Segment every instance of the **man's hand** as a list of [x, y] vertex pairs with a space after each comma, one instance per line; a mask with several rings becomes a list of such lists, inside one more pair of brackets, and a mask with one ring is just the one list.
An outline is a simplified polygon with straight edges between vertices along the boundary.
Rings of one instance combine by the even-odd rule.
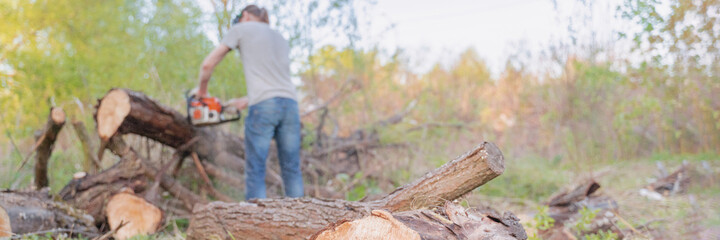
[[198, 87], [191, 89], [188, 94], [188, 95], [198, 99], [203, 98], [210, 97], [206, 89], [203, 93], [204, 94], [200, 94], [200, 88]]
[[240, 111], [248, 107], [249, 101], [248, 97], [246, 96], [244, 97], [231, 99], [226, 103], [229, 105], [235, 108], [239, 111]]

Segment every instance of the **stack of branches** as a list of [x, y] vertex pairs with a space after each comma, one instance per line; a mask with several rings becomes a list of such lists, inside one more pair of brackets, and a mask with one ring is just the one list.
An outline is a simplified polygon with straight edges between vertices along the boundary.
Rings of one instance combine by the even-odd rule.
[[[191, 214], [189, 237], [197, 239], [215, 235], [225, 238], [235, 236], [246, 238], [292, 239], [308, 237], [331, 225], [325, 232], [343, 229], [346, 221], [375, 216], [390, 221], [392, 226], [399, 226], [397, 220], [421, 236], [444, 236], [441, 238], [462, 238], [461, 235], [482, 232], [510, 238], [525, 239], [524, 231], [511, 213], [500, 215], [473, 213], [446, 203], [467, 193], [498, 176], [504, 171], [504, 161], [501, 153], [494, 144], [485, 142], [466, 154], [377, 200], [369, 202], [351, 202], [342, 200], [298, 199], [267, 199], [241, 203], [214, 188], [210, 176], [221, 182], [231, 181], [242, 186], [241, 172], [244, 166], [243, 140], [216, 127], [197, 127], [190, 124], [182, 114], [160, 104], [141, 93], [126, 89], [112, 89], [99, 101], [94, 115], [100, 140], [97, 159], [101, 159], [106, 148], [120, 159], [113, 166], [93, 174], [80, 173], [59, 192], [59, 199], [54, 201], [69, 204], [71, 209], [86, 213], [84, 221], [88, 227], [84, 231], [110, 234], [121, 240], [136, 234], [148, 234], [157, 231], [167, 219], [169, 213]], [[154, 161], [143, 155], [125, 139], [129, 133], [151, 139], [175, 150], [168, 161]], [[185, 158], [191, 159], [202, 184], [202, 195], [175, 177]], [[378, 140], [373, 130], [364, 130], [354, 135], [363, 137], [346, 141]], [[320, 161], [333, 151], [317, 150], [321, 152], [303, 153], [305, 159], [316, 158]], [[271, 168], [268, 175], [269, 186], [281, 186], [279, 175]], [[378, 124], [391, 124], [402, 119], [406, 111]], [[434, 225], [447, 227], [445, 233], [431, 233], [428, 227]], [[349, 151], [345, 148], [334, 147], [340, 151]], [[13, 227], [13, 234], [22, 234]], [[170, 196], [163, 196], [164, 191]]]
[[358, 173], [362, 173], [362, 176], [355, 179], [366, 179], [373, 176], [373, 171], [366, 166], [370, 164], [366, 160], [374, 157], [375, 150], [379, 148], [403, 146], [396, 144], [384, 144], [380, 142], [379, 129], [392, 125], [400, 123], [411, 111], [415, 107], [416, 101], [411, 101], [406, 108], [386, 118], [374, 122], [366, 126], [352, 131], [346, 136], [338, 136], [338, 123], [333, 123], [333, 130], [329, 134], [323, 131], [328, 121], [334, 121], [327, 106], [320, 109], [318, 124], [314, 129], [304, 129], [305, 138], [312, 136], [309, 150], [303, 150], [304, 172], [311, 184], [309, 194], [314, 197], [333, 198], [343, 198], [342, 192], [352, 187], [353, 183], [343, 186], [338, 189], [333, 187], [328, 180], [333, 179], [340, 174], [345, 174], [349, 176], [354, 176]]

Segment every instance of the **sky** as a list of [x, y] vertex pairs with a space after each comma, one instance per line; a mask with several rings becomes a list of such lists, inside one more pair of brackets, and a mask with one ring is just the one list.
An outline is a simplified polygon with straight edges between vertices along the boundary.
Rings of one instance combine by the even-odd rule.
[[[374, 8], [377, 15], [373, 17], [379, 20], [373, 31], [380, 34], [380, 46], [391, 49], [401, 46], [410, 57], [411, 64], [415, 71], [422, 72], [428, 71], [436, 62], [446, 66], [452, 63], [461, 52], [471, 47], [486, 61], [494, 75], [502, 70], [509, 55], [516, 53], [519, 47], [536, 53], [546, 48], [550, 42], [555, 42], [559, 39], [568, 39], [568, 17], [582, 10], [582, 6], [575, 0], [442, 0], [378, 0]], [[584, 28], [592, 28], [600, 37], [611, 38], [618, 24], [614, 16], [614, 9], [621, 0], [607, 0], [594, 2], [593, 20], [585, 26], [575, 25]], [[389, 31], [382, 31], [382, 24], [394, 24], [394, 28]]]
[[[548, 48], [548, 43], [569, 39], [568, 18], [580, 12], [588, 10], [575, 0], [397, 0], [376, 0], [360, 21], [371, 25], [359, 27], [367, 48], [377, 46], [389, 52], [400, 48], [408, 60], [411, 70], [420, 73], [428, 72], [437, 62], [446, 67], [453, 63], [462, 52], [472, 47], [485, 60], [494, 76], [501, 72], [509, 55], [517, 53], [520, 48], [534, 53]], [[603, 37], [610, 38], [617, 26], [614, 16], [615, 6], [624, 0], [594, 1], [593, 22], [575, 23], [578, 27], [591, 29]], [[207, 0], [198, 0], [206, 12], [212, 10]], [[355, 0], [356, 5], [368, 6], [367, 1]], [[322, 43], [334, 43], [333, 39], [322, 39]], [[341, 39], [337, 39], [338, 45], [342, 45]], [[262, 6], [263, 0], [257, 3]]]
[[408, 54], [416, 56], [415, 67], [419, 71], [424, 71], [434, 65], [434, 59], [443, 64], [449, 64], [463, 51], [471, 47], [475, 49], [481, 57], [487, 61], [494, 73], [503, 66], [505, 57], [512, 51], [512, 45], [524, 41], [532, 45], [537, 45], [548, 40], [562, 32], [563, 27], [558, 24], [554, 16], [553, 3], [549, 0], [507, 0], [503, 1], [487, 0], [447, 0], [441, 1], [419, 0], [394, 0], [392, 1], [378, 1], [376, 7], [386, 20], [394, 24], [394, 29], [389, 32], [382, 45], [389, 48], [398, 47], [405, 48]]

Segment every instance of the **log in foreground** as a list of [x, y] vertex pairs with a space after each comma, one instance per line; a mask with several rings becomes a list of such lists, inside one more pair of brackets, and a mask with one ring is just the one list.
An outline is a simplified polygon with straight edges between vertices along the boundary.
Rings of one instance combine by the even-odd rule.
[[116, 88], [109, 91], [99, 102], [95, 116], [98, 129], [98, 134], [103, 142], [107, 142], [113, 135], [131, 133], [144, 136], [176, 149], [198, 137], [198, 140], [187, 149], [187, 153], [196, 152], [200, 158], [209, 160], [230, 168], [241, 173], [244, 165], [244, 143], [242, 139], [236, 136], [211, 127], [195, 127], [188, 122], [186, 116], [175, 110], [157, 103], [144, 94], [127, 89]]
[[482, 212], [475, 209], [466, 209], [452, 202], [446, 202], [443, 207], [434, 209], [433, 211], [425, 209], [402, 212], [391, 214], [383, 210], [373, 210], [370, 216], [349, 222], [343, 221], [334, 224], [315, 234], [311, 239], [321, 240], [342, 239], [465, 239], [495, 239], [500, 240], [527, 239], [527, 235], [515, 216], [511, 213], [507, 212], [502, 216], [491, 210]]
[[163, 217], [163, 212], [157, 207], [148, 202], [144, 199], [135, 195], [131, 189], [125, 188], [119, 193], [110, 198], [107, 204], [106, 210], [106, 214], [110, 228], [114, 232], [113, 237], [121, 240], [128, 239], [136, 235], [141, 234], [146, 235], [154, 233], [161, 225]]
[[46, 125], [39, 135], [37, 135], [36, 152], [37, 150], [35, 169], [35, 184], [37, 189], [40, 189], [49, 185], [49, 183], [47, 171], [48, 161], [52, 152], [56, 138], [65, 123], [65, 114], [62, 108], [52, 107]]
[[370, 202], [353, 202], [341, 200], [301, 199], [264, 199], [240, 203], [229, 203], [215, 202], [205, 205], [195, 206], [188, 231], [188, 239], [203, 239], [217, 237], [222, 239], [237, 238], [260, 239], [293, 239], [306, 238], [332, 223], [345, 219], [357, 219], [370, 214], [372, 210], [383, 209], [393, 212], [414, 209], [421, 209], [440, 205], [445, 202], [456, 199], [498, 176], [504, 171], [504, 160], [499, 149], [493, 143], [485, 142], [468, 153], [442, 166], [410, 184], [399, 188], [381, 200]]
[[[53, 201], [46, 190], [35, 192], [16, 192], [7, 190], [0, 192], [0, 213], [4, 211], [9, 222], [3, 223], [4, 220], [0, 220], [0, 236], [9, 236], [6, 229], [11, 228], [11, 234], [23, 235], [24, 234], [44, 232], [51, 233], [62, 233], [77, 237], [79, 235], [86, 237], [93, 237], [99, 235], [99, 232], [93, 223], [92, 217], [72, 207], [60, 202]], [[4, 218], [0, 215], [0, 219]]]
[[12, 233], [11, 220], [9, 216], [2, 206], [1, 208], [0, 206], [0, 237], [8, 237], [12, 236]]

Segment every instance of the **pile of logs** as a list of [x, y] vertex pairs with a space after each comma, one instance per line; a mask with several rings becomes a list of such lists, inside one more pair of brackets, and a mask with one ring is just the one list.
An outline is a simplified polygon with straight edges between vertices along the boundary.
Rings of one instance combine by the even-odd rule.
[[[616, 215], [618, 208], [617, 202], [608, 196], [598, 192], [600, 185], [593, 180], [588, 180], [571, 189], [561, 191], [555, 194], [550, 199], [547, 205], [549, 209], [548, 214], [554, 221], [553, 226], [549, 229], [539, 229], [539, 236], [545, 239], [553, 239], [557, 240], [570, 239], [582, 239], [582, 236], [589, 234], [596, 234], [602, 231], [615, 233], [621, 238], [623, 237], [622, 232], [618, 229], [616, 224], [618, 220]], [[590, 219], [588, 223], [578, 223], [582, 218], [588, 216], [582, 216], [582, 209], [594, 212], [594, 218]], [[583, 225], [580, 229], [576, 228], [580, 225]]]
[[[244, 161], [243, 139], [214, 127], [196, 127], [191, 125], [181, 113], [158, 103], [141, 93], [125, 89], [112, 89], [98, 102], [95, 118], [100, 142], [97, 157], [93, 154], [85, 154], [97, 168], [105, 148], [121, 159], [112, 166], [96, 173], [80, 173], [62, 189], [54, 199], [45, 194], [6, 191], [0, 193], [0, 237], [7, 228], [14, 234], [21, 234], [47, 231], [75, 236], [80, 235], [93, 237], [111, 234], [117, 239], [125, 239], [137, 234], [150, 234], [162, 227], [171, 209], [182, 208], [191, 213], [188, 239], [205, 239], [215, 237], [226, 239], [294, 239], [313, 237], [317, 239], [346, 238], [364, 239], [377, 237], [386, 238], [393, 235], [366, 235], [362, 234], [403, 233], [396, 238], [425, 239], [472, 239], [489, 237], [495, 239], [526, 239], [525, 231], [512, 213], [482, 212], [457, 206], [453, 201], [500, 175], [504, 170], [504, 160], [501, 152], [493, 143], [485, 142], [463, 155], [439, 168], [375, 201], [359, 202], [310, 198], [290, 199], [267, 199], [239, 202], [214, 188], [210, 176], [219, 181], [232, 181], [241, 186]], [[127, 134], [133, 134], [151, 139], [176, 150], [171, 159], [160, 164], [141, 155], [122, 137]], [[47, 174], [47, 157], [52, 150], [52, 141], [64, 122], [52, 113], [44, 134], [37, 141], [36, 179]], [[197, 172], [203, 179], [206, 196], [185, 185], [174, 176], [186, 158], [192, 159]], [[27, 217], [27, 211], [38, 214], [38, 221], [53, 223], [45, 225], [43, 229], [23, 229], [26, 223], [17, 219], [18, 214]], [[335, 145], [335, 149], [350, 151], [361, 142], [374, 139], [371, 131], [357, 132], [347, 147]], [[302, 156], [321, 164], [323, 154], [335, 154], [328, 148]], [[274, 179], [270, 168], [267, 182], [281, 186], [281, 181]], [[173, 205], [162, 197], [164, 191], [180, 204]], [[378, 123], [387, 124], [403, 117], [399, 115]], [[45, 180], [37, 183], [38, 189], [48, 185]], [[17, 203], [37, 201], [29, 206]]]

